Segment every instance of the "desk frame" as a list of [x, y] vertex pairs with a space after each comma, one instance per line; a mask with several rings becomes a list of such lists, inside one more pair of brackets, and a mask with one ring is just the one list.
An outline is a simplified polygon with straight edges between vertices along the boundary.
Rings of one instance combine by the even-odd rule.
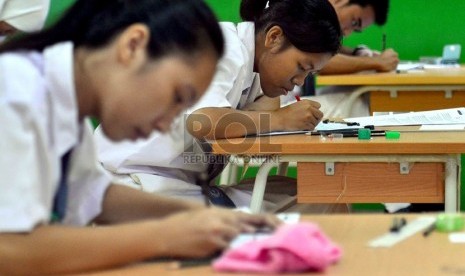
[[274, 156], [268, 156], [260, 167], [256, 177], [251, 202], [250, 208], [253, 213], [259, 213], [261, 210], [267, 180], [270, 170], [274, 167], [280, 165], [279, 173], [283, 174], [289, 162], [378, 162], [441, 162], [445, 163], [445, 212], [456, 212], [459, 208], [458, 199], [460, 195], [460, 186], [461, 154], [427, 155], [400, 155], [396, 154], [388, 155], [376, 154], [378, 155], [361, 156], [363, 155], [285, 155], [279, 156], [279, 160]]
[[[352, 108], [355, 101], [365, 93], [380, 91], [389, 91], [392, 98], [397, 97], [397, 92], [400, 91], [444, 91], [445, 95], [445, 98], [451, 98], [453, 94], [453, 91], [461, 91], [465, 90], [465, 86], [461, 85], [407, 85], [403, 86], [393, 85], [376, 85], [372, 86], [362, 86], [352, 91], [345, 104], [341, 109], [343, 109], [342, 114], [351, 114]], [[370, 106], [370, 112], [374, 112], [371, 109], [371, 103]], [[397, 111], [396, 109], [391, 111]]]

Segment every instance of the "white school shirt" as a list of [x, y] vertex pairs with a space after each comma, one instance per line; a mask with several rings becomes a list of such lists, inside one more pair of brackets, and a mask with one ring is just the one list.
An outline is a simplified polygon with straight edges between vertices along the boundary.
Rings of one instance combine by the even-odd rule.
[[4, 21], [9, 24], [18, 29], [25, 32], [30, 32], [37, 31], [43, 28], [49, 8], [50, 4], [50, 0], [0, 0], [0, 21]]
[[63, 224], [84, 226], [101, 212], [101, 205], [104, 192], [110, 182], [111, 176], [101, 168], [97, 161], [90, 121], [79, 122], [77, 102], [74, 86], [73, 65], [73, 45], [69, 43], [61, 43], [45, 49], [43, 53], [32, 51], [0, 54], [0, 210], [0, 232], [28, 232], [41, 223], [46, 224], [50, 221], [54, 198], [61, 175], [61, 157], [72, 148], [67, 175], [68, 191], [67, 207]]
[[[169, 133], [164, 134], [154, 133], [147, 139], [134, 142], [128, 142], [114, 143], [107, 139], [99, 127], [95, 133], [98, 149], [99, 159], [107, 170], [117, 175], [124, 175], [138, 173], [161, 176], [150, 180], [155, 187], [154, 191], [171, 195], [168, 190], [177, 188], [178, 180], [194, 184], [194, 173], [206, 170], [206, 162], [187, 162], [182, 153], [193, 145], [193, 138], [185, 128], [185, 117], [192, 112], [203, 107], [227, 107], [235, 109], [240, 109], [261, 95], [258, 74], [253, 72], [255, 46], [254, 29], [254, 24], [250, 22], [245, 22], [237, 24], [222, 22], [221, 26], [225, 40], [225, 53], [218, 65], [213, 81], [205, 94], [200, 101], [182, 115], [176, 118]], [[202, 151], [194, 145], [193, 151], [198, 158], [203, 155]], [[179, 186], [180, 193], [187, 192], [185, 186]], [[198, 187], [189, 187], [193, 189], [198, 192]]]

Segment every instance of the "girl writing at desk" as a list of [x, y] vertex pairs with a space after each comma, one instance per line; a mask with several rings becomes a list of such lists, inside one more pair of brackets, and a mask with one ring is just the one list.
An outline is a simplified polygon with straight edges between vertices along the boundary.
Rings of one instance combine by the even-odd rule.
[[[110, 185], [110, 176], [104, 172], [96, 160], [92, 132], [88, 117], [97, 117], [101, 122], [105, 133], [113, 140], [132, 139], [147, 135], [153, 130], [166, 131], [166, 127], [181, 110], [193, 104], [204, 92], [212, 79], [217, 62], [223, 51], [223, 38], [215, 17], [201, 0], [99, 0], [78, 0], [57, 25], [47, 30], [5, 43], [0, 48], [0, 123], [2, 127], [0, 138], [0, 186], [0, 275], [27, 274], [68, 274], [112, 267], [156, 257], [194, 257], [205, 256], [227, 246], [229, 241], [241, 231], [250, 230], [255, 225], [274, 224], [274, 217], [254, 216], [217, 208], [206, 208], [201, 205], [147, 194], [121, 185]], [[113, 226], [82, 227], [92, 222]]]
[[[193, 140], [229, 138], [280, 130], [284, 131], [313, 129], [323, 117], [317, 102], [305, 100], [280, 108], [279, 96], [292, 91], [295, 85], [302, 85], [306, 76], [318, 72], [340, 48], [341, 32], [335, 10], [328, 1], [318, 0], [242, 0], [240, 14], [245, 21], [236, 25], [232, 23], [220, 23], [226, 40], [226, 54], [220, 61], [214, 80], [204, 97], [183, 116], [178, 117], [168, 134], [154, 134], [145, 141], [114, 143], [104, 137], [102, 130], [97, 129], [96, 135], [99, 146], [99, 157], [105, 168], [130, 186], [150, 192], [198, 200], [202, 199], [201, 188], [195, 184], [195, 176], [199, 172], [209, 169], [211, 180], [221, 170], [222, 165], [206, 158], [196, 158], [205, 156], [203, 151]], [[248, 206], [250, 198], [249, 191], [237, 193], [238, 189], [225, 189], [235, 206]], [[287, 198], [295, 193], [295, 185], [286, 185], [280, 182], [277, 197], [281, 195]], [[277, 205], [270, 203], [268, 210], [276, 210]], [[283, 187], [290, 187], [290, 191], [283, 191]], [[216, 171], [212, 166], [218, 165], [220, 169]], [[293, 180], [286, 179], [287, 184]]]

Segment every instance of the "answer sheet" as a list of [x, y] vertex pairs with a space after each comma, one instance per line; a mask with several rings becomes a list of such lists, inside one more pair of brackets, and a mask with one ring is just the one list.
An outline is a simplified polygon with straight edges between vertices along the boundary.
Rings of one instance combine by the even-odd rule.
[[362, 125], [387, 126], [396, 126], [419, 125], [442, 125], [465, 124], [465, 110], [464, 106], [459, 108], [445, 109], [428, 111], [393, 114], [362, 117], [347, 118], [343, 121], [350, 122], [356, 122]]

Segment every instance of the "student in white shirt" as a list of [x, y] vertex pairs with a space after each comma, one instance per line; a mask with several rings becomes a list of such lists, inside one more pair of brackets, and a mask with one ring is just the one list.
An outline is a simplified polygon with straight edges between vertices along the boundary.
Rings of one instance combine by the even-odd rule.
[[[231, 239], [242, 231], [252, 231], [256, 225], [276, 225], [275, 217], [247, 214], [148, 194], [120, 185], [110, 185], [110, 177], [97, 163], [89, 117], [95, 117], [100, 120], [107, 136], [114, 140], [131, 139], [147, 136], [154, 129], [165, 133], [174, 117], [183, 109], [193, 104], [204, 92], [213, 77], [216, 65], [223, 52], [223, 39], [214, 15], [204, 2], [197, 0], [98, 0], [78, 0], [65, 16], [53, 27], [43, 32], [12, 40], [0, 46], [0, 153], [0, 275], [67, 274], [100, 270], [157, 257], [195, 257], [206, 256], [226, 247]], [[84, 227], [91, 223], [97, 223], [97, 227]]]
[[0, 42], [2, 42], [6, 36], [17, 31], [32, 32], [40, 30], [44, 25], [46, 17], [48, 13], [50, 2], [49, 0], [0, 0]]
[[[290, 130], [313, 129], [321, 119], [322, 115], [316, 102], [304, 100], [280, 109], [279, 96], [292, 91], [295, 85], [302, 85], [306, 76], [319, 71], [339, 49], [341, 36], [341, 32], [335, 11], [327, 1], [317, 0], [283, 0], [279, 1], [251, 0], [243, 0], [241, 4], [241, 14], [245, 22], [236, 25], [232, 23], [221, 23], [226, 42], [226, 53], [220, 62], [213, 82], [202, 99], [183, 116], [177, 118], [170, 132], [166, 134], [153, 133], [148, 139], [135, 142], [113, 143], [105, 138], [100, 129], [96, 131], [100, 160], [106, 169], [128, 185], [150, 192], [198, 200], [202, 199], [201, 188], [195, 184], [197, 172], [205, 171], [214, 160], [208, 160], [193, 139], [215, 139], [229, 137], [236, 137], [277, 130]], [[227, 189], [228, 194], [236, 206], [248, 206], [250, 197], [244, 199], [237, 189]], [[279, 190], [286, 198], [296, 192], [294, 187], [289, 191]], [[285, 189], [293, 185], [280, 185]], [[286, 179], [288, 183], [295, 184], [292, 180]], [[272, 204], [268, 210], [276, 206]], [[196, 131], [196, 125], [201, 127]], [[203, 162], [196, 162], [197, 158]]]

